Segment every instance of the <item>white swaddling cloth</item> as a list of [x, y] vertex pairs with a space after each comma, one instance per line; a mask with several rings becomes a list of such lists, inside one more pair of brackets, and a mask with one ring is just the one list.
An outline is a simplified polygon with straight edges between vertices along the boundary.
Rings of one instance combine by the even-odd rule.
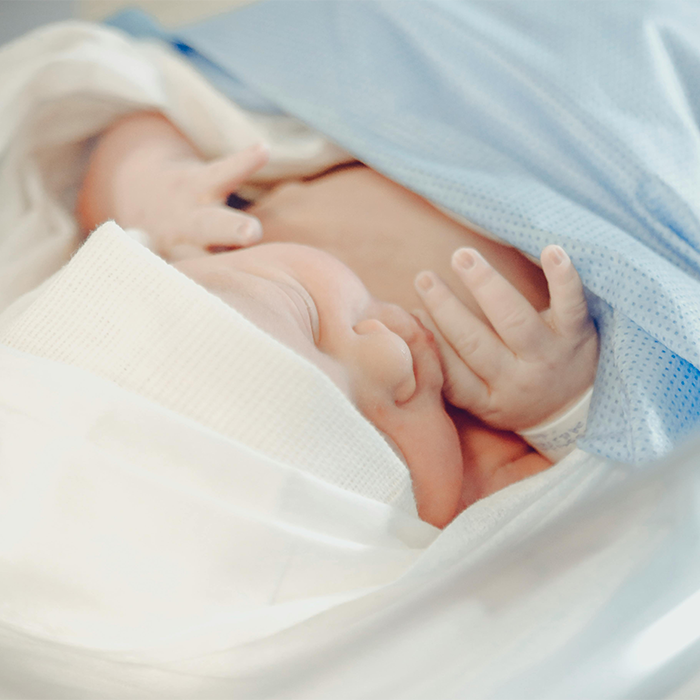
[[[61, 629], [74, 644], [101, 644], [108, 628], [109, 647], [151, 645], [195, 617], [198, 626], [207, 624], [206, 610], [244, 619], [248, 624], [233, 627], [239, 643], [270, 629], [257, 619], [273, 606], [277, 625], [286, 624], [400, 576], [438, 532], [417, 518], [407, 469], [379, 435], [321, 371], [264, 333], [238, 313], [124, 234], [116, 224], [107, 223], [95, 232], [68, 265], [31, 296], [0, 316], [4, 408], [3, 453], [13, 487], [3, 493], [3, 570], [11, 560], [42, 572], [42, 588], [6, 588], [1, 606], [6, 620], [17, 616], [41, 628]], [[40, 362], [36, 374], [29, 368], [40, 357], [89, 372], [62, 371]], [[69, 601], [81, 600], [79, 613]], [[11, 354], [7, 347], [32, 356]]]
[[360, 414], [322, 371], [250, 323], [245, 317], [130, 238], [111, 221], [94, 232], [68, 265], [42, 286], [29, 302], [21, 298], [18, 309], [11, 307], [0, 318], [0, 342], [17, 350], [82, 368], [190, 418], [265, 455], [352, 492], [385, 503], [391, 503], [415, 516], [416, 512], [408, 470], [371, 424]]

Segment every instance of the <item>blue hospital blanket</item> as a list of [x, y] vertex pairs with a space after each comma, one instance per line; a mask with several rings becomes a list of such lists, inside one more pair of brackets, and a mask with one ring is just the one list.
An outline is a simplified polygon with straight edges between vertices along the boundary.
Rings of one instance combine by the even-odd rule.
[[549, 243], [559, 243], [569, 252], [585, 283], [601, 339], [601, 355], [586, 436], [578, 444], [587, 451], [626, 462], [642, 462], [664, 453], [700, 426], [700, 5], [693, 2], [558, 2], [460, 2], [447, 0], [322, 2], [261, 2], [167, 34], [141, 14], [125, 14], [111, 23], [133, 33], [158, 36], [172, 43], [221, 89], [244, 106], [265, 111], [283, 110], [309, 123], [374, 168], [440, 206], [535, 257]]

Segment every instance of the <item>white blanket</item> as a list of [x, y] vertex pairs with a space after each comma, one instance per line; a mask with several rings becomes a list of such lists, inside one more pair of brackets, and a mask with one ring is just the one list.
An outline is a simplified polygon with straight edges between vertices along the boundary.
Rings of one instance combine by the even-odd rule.
[[[124, 235], [115, 225], [106, 225], [56, 276], [0, 316], [0, 691], [13, 697], [487, 697], [530, 688], [537, 698], [565, 687], [610, 640], [610, 625], [590, 626], [606, 612], [640, 568], [652, 566], [668, 532], [653, 524], [662, 515], [692, 514], [696, 485], [679, 466], [669, 486], [648, 487], [638, 499], [618, 495], [614, 507], [575, 514], [576, 508], [627, 478], [626, 469], [577, 452], [548, 471], [512, 486], [470, 507], [442, 533], [419, 521], [412, 510], [405, 469], [379, 436], [322, 374]], [[2, 308], [61, 268], [76, 247], [72, 205], [91, 137], [124, 112], [145, 107], [163, 110], [210, 156], [248, 145], [264, 131], [273, 145], [273, 161], [261, 178], [269, 180], [307, 168], [310, 173], [346, 155], [292, 122], [261, 123], [227, 103], [164, 49], [142, 45], [90, 25], [70, 24], [42, 30], [0, 51], [0, 296]], [[235, 371], [221, 371], [238, 343], [252, 343], [280, 377], [261, 399], [254, 390], [258, 365], [239, 352]], [[313, 391], [315, 404], [302, 398], [277, 414], [274, 391], [303, 371], [297, 392]], [[603, 688], [603, 695], [628, 691], [640, 677], [634, 670]], [[286, 439], [266, 443], [255, 426]], [[586, 690], [600, 681], [589, 674], [575, 687]], [[194, 377], [203, 391], [188, 393], [187, 377]], [[171, 330], [166, 338], [153, 330], [154, 322]], [[228, 390], [248, 380], [240, 396]]]

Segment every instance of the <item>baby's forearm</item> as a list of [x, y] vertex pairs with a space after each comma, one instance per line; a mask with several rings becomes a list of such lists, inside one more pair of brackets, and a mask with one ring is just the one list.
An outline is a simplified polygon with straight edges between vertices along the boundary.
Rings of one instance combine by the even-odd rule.
[[91, 155], [87, 172], [78, 196], [76, 214], [80, 229], [85, 235], [107, 219], [114, 219], [123, 227], [136, 226], [139, 215], [144, 212], [135, 211], [133, 191], [150, 178], [157, 177], [158, 171], [164, 164], [177, 160], [200, 160], [200, 156], [187, 138], [162, 115], [152, 112], [140, 112], [122, 118], [101, 135]]

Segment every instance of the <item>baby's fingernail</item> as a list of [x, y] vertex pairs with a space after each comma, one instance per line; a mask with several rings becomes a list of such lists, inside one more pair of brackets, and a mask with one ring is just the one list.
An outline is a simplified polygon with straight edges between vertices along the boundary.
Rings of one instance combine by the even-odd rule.
[[464, 270], [468, 270], [474, 267], [477, 261], [477, 256], [476, 252], [469, 249], [460, 249], [454, 253], [453, 258], [454, 264]]
[[550, 257], [553, 262], [557, 265], [561, 265], [568, 260], [568, 256], [564, 250], [564, 249], [557, 245], [553, 245], [550, 249]]
[[427, 292], [434, 286], [434, 282], [431, 275], [426, 272], [419, 274], [416, 279], [416, 284], [420, 291]]
[[239, 234], [243, 240], [252, 241], [259, 239], [262, 235], [262, 228], [260, 223], [256, 220], [249, 220], [240, 225], [239, 230]]

